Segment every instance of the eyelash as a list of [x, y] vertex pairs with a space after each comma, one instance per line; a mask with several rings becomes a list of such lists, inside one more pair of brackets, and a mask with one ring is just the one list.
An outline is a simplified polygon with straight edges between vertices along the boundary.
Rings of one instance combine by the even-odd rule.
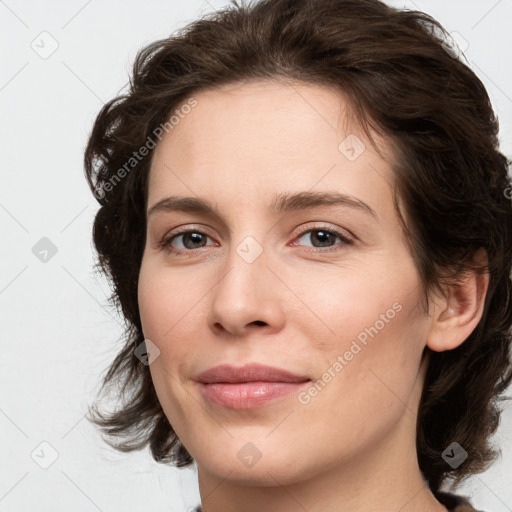
[[[204, 235], [211, 238], [208, 234], [196, 229], [187, 229], [166, 235], [158, 244], [160, 248], [171, 254], [191, 256], [202, 248], [194, 249], [175, 249], [171, 244], [174, 240], [176, 238], [184, 234], [193, 233]], [[308, 232], [323, 231], [337, 236], [340, 238], [344, 245], [351, 245], [353, 240], [340, 231], [339, 231], [328, 226], [316, 226], [316, 227], [303, 230], [294, 237], [298, 239]], [[308, 252], [318, 253], [335, 252], [341, 250], [341, 248], [335, 246], [323, 249], [319, 248], [308, 248]]]

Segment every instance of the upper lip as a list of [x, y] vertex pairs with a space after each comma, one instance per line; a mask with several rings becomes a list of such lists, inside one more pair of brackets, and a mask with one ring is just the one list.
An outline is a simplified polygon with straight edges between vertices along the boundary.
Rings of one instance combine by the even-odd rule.
[[197, 381], [203, 383], [235, 383], [261, 381], [270, 382], [305, 382], [311, 379], [303, 375], [298, 375], [286, 370], [274, 367], [253, 363], [241, 367], [237, 367], [226, 364], [215, 366], [199, 374], [196, 378]]

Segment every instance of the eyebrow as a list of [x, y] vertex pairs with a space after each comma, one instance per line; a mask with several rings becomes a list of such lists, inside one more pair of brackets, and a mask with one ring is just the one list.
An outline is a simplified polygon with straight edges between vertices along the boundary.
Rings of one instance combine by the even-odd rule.
[[[366, 213], [378, 219], [376, 212], [368, 205], [359, 199], [342, 193], [334, 192], [317, 192], [305, 191], [297, 193], [284, 193], [278, 194], [268, 208], [268, 212], [274, 215], [284, 213], [315, 208], [325, 206], [343, 206], [352, 208]], [[147, 218], [158, 212], [164, 212], [179, 211], [189, 213], [197, 213], [212, 216], [219, 217], [217, 210], [207, 199], [198, 197], [169, 196], [155, 203], [147, 212]]]

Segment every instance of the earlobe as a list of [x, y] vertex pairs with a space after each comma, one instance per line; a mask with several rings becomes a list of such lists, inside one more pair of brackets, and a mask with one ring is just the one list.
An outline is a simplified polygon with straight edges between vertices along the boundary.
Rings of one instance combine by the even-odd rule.
[[[489, 283], [489, 272], [480, 273], [472, 269], [467, 271], [463, 278], [457, 283], [449, 287], [445, 292], [445, 297], [438, 304], [431, 318], [431, 325], [427, 335], [426, 344], [431, 350], [439, 352], [454, 349], [461, 345], [475, 329], [481, 319]], [[473, 261], [478, 266], [487, 265], [487, 255], [484, 249], [480, 248], [474, 256]]]

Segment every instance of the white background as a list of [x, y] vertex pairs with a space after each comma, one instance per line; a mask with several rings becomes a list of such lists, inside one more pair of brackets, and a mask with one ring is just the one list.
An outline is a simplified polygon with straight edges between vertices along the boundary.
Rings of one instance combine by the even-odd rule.
[[[148, 451], [121, 454], [108, 447], [82, 415], [98, 387], [100, 375], [111, 362], [120, 345], [121, 319], [107, 305], [108, 287], [103, 278], [93, 275], [92, 222], [98, 206], [85, 183], [82, 164], [84, 147], [95, 116], [106, 101], [117, 95], [126, 83], [136, 51], [145, 44], [168, 35], [197, 17], [227, 4], [227, 0], [137, 1], [74, 0], [65, 2], [0, 0], [1, 64], [0, 68], [1, 154], [0, 222], [2, 227], [0, 293], [2, 345], [0, 359], [0, 511], [8, 512], [72, 510], [78, 512], [183, 511], [199, 502], [195, 468], [180, 470], [153, 462]], [[469, 45], [465, 53], [470, 63], [487, 88], [501, 123], [502, 150], [510, 157], [512, 153], [512, 30], [512, 0], [429, 0], [405, 1], [389, 2], [396, 6], [421, 9], [439, 19], [450, 32], [457, 31]], [[460, 491], [470, 496], [475, 506], [489, 512], [512, 511], [512, 406], [507, 405], [496, 440], [503, 454], [490, 470], [471, 479]], [[56, 51], [45, 60], [30, 47], [44, 30], [59, 43]], [[58, 252], [45, 264], [32, 253], [32, 248], [42, 237], [50, 238]], [[58, 452], [58, 459], [44, 470], [30, 456], [37, 447], [41, 462], [51, 456], [51, 449], [37, 446], [45, 440]]]

